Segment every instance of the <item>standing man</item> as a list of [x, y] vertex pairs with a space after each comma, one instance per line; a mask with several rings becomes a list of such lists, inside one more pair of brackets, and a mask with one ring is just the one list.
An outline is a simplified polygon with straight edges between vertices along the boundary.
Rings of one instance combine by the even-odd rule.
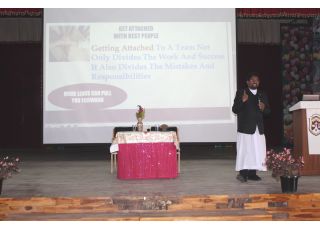
[[237, 91], [232, 109], [232, 110], [237, 116], [238, 127], [237, 130], [237, 146], [236, 169], [239, 173], [236, 178], [243, 183], [249, 180], [258, 181], [262, 179], [256, 174], [256, 170], [262, 171], [266, 171], [265, 161], [266, 155], [266, 144], [264, 132], [263, 116], [270, 113], [270, 109], [267, 96], [262, 90], [258, 89], [260, 83], [259, 74], [257, 73], [250, 73], [246, 81], [247, 87]]

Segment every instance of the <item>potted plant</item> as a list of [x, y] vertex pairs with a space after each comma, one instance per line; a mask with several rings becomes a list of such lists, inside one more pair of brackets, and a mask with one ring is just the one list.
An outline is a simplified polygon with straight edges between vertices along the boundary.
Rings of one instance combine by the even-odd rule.
[[145, 115], [145, 109], [140, 105], [138, 105], [138, 111], [136, 112], [136, 116], [138, 121], [137, 125], [137, 129], [140, 133], [141, 132], [143, 131], [143, 125], [142, 120], [144, 119]]
[[267, 152], [266, 165], [268, 169], [272, 171], [272, 176], [278, 180], [280, 177], [281, 182], [282, 192], [296, 192], [297, 190], [298, 179], [300, 175], [300, 171], [304, 165], [304, 161], [302, 155], [296, 155], [292, 154], [291, 149], [287, 148], [283, 148], [282, 150], [278, 151], [272, 149]]
[[15, 173], [21, 172], [20, 171], [18, 165], [20, 160], [16, 157], [12, 157], [7, 156], [3, 157], [0, 157], [0, 194], [1, 196], [3, 181], [6, 179], [10, 177]]

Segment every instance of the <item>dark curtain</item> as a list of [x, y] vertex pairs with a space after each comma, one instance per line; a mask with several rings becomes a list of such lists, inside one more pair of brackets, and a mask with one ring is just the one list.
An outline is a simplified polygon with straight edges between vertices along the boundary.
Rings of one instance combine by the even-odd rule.
[[245, 84], [246, 75], [251, 72], [257, 72], [261, 74], [261, 88], [265, 90], [268, 95], [272, 112], [270, 116], [265, 119], [265, 133], [268, 148], [282, 145], [283, 134], [282, 95], [281, 61], [281, 47], [276, 45], [251, 45], [239, 44], [237, 51], [237, 68], [238, 88], [242, 88]]
[[236, 13], [237, 17], [242, 18], [300, 18], [315, 17], [319, 15], [320, 13], [320, 9], [318, 8], [238, 8], [237, 10], [236, 8]]
[[0, 70], [1, 93], [0, 91], [1, 119], [0, 117], [1, 127], [0, 146], [2, 149], [7, 148], [31, 148], [41, 146], [42, 142], [42, 69], [42, 44], [38, 43], [20, 44], [22, 43], [2, 43], [0, 46], [0, 61], [1, 65]]

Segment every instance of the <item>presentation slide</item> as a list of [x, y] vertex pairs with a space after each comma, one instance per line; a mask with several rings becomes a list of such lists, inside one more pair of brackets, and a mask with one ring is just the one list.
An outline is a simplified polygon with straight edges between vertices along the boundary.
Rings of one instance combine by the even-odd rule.
[[145, 118], [143, 122], [146, 128], [165, 124], [178, 127], [181, 142], [234, 142], [236, 138], [236, 118], [231, 109], [236, 87], [236, 72], [235, 9], [44, 9], [44, 51], [43, 140], [44, 144], [65, 143], [111, 143], [112, 131], [115, 126], [133, 126], [137, 124], [136, 113], [139, 104], [145, 109]]

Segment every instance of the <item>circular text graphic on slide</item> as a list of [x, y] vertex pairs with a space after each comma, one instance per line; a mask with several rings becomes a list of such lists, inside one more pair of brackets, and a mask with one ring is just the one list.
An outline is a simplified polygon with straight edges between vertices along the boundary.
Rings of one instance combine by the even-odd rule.
[[75, 85], [70, 85], [59, 88], [51, 92], [48, 97], [49, 101], [53, 104], [60, 107], [68, 109], [80, 110], [85, 109], [99, 109], [108, 108], [119, 104], [126, 100], [127, 95], [125, 91], [117, 87], [109, 85], [103, 84], [73, 84]]

